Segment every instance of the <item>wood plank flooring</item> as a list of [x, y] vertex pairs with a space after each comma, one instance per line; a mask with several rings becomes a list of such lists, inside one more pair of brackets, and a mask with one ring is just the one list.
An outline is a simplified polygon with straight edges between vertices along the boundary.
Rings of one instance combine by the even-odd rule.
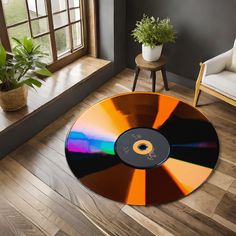
[[[68, 130], [79, 115], [89, 107], [102, 99], [115, 94], [130, 91], [133, 80], [133, 71], [127, 69], [112, 79], [71, 110], [18, 149], [0, 161], [0, 235], [54, 235], [58, 236], [71, 235], [129, 235], [133, 236], [144, 235], [159, 235], [163, 236], [176, 235], [186, 236], [199, 235], [209, 236], [222, 235], [236, 235], [236, 109], [229, 105], [205, 94], [201, 97], [199, 110], [203, 112], [215, 126], [220, 139], [221, 147], [220, 160], [215, 172], [201, 188], [189, 196], [173, 203], [159, 206], [141, 207], [133, 207], [114, 202], [94, 194], [78, 182], [71, 172], [66, 162], [64, 154], [64, 143]], [[188, 103], [192, 104], [194, 91], [176, 84], [170, 83], [170, 91], [165, 92], [160, 81], [157, 86], [157, 91], [177, 97]], [[143, 74], [138, 82], [137, 91], [151, 91], [151, 81]]]

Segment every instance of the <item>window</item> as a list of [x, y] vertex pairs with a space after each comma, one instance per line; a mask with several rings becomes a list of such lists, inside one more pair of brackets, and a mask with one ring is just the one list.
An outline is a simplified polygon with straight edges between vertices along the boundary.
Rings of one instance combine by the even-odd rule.
[[42, 49], [49, 54], [46, 59], [48, 64], [53, 64], [71, 58], [75, 59], [80, 56], [85, 54], [87, 46], [86, 43], [85, 7], [85, 0], [0, 0], [0, 34], [1, 40], [5, 47], [10, 51], [14, 45], [13, 37], [21, 38], [25, 36], [32, 37], [35, 41], [41, 45]]

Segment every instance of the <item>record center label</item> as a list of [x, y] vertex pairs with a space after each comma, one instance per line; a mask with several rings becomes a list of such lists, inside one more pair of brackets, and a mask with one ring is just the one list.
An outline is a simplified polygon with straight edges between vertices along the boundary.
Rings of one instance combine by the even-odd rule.
[[152, 143], [147, 140], [139, 140], [135, 142], [133, 146], [133, 151], [137, 154], [144, 155], [151, 154], [149, 153], [153, 152], [153, 147]]
[[152, 168], [158, 166], [162, 164], [168, 159], [170, 151], [170, 146], [166, 138], [156, 130], [148, 128], [134, 128], [127, 131], [120, 135], [115, 144], [115, 151], [119, 158], [125, 163], [130, 166], [141, 169], [145, 169]]

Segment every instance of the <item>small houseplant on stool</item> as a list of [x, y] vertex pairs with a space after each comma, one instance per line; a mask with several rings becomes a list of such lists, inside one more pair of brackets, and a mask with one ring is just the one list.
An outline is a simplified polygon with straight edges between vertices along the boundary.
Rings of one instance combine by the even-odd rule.
[[41, 62], [42, 59], [46, 54], [41, 51], [39, 45], [35, 45], [31, 38], [25, 37], [21, 40], [14, 38], [13, 39], [16, 45], [13, 49], [13, 53], [8, 55], [4, 48], [0, 43], [0, 105], [4, 111], [15, 111], [20, 109], [26, 106], [27, 102], [28, 86], [33, 88], [37, 87], [41, 87], [42, 83], [37, 79], [37, 75], [46, 76], [50, 76], [51, 74], [44, 63]]
[[142, 45], [142, 55], [145, 61], [156, 61], [160, 58], [162, 50], [164, 44], [168, 42], [174, 42], [175, 40], [176, 34], [173, 27], [170, 22], [170, 19], [168, 18], [160, 20], [159, 18], [150, 17], [146, 15], [144, 15], [141, 21], [137, 21], [135, 29], [132, 32], [132, 36], [134, 37], [135, 41], [141, 43]]

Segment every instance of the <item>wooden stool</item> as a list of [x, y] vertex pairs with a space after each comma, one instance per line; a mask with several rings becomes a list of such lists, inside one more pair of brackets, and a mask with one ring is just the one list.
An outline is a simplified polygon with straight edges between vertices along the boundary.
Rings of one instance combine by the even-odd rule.
[[135, 59], [136, 64], [135, 75], [134, 80], [133, 87], [132, 91], [135, 91], [136, 86], [139, 74], [141, 69], [151, 71], [151, 75], [150, 76], [152, 80], [152, 91], [155, 92], [156, 80], [156, 72], [161, 70], [164, 84], [165, 90], [169, 91], [168, 84], [165, 66], [167, 61], [165, 56], [161, 56], [159, 60], [154, 62], [149, 62], [144, 60], [141, 53]]

